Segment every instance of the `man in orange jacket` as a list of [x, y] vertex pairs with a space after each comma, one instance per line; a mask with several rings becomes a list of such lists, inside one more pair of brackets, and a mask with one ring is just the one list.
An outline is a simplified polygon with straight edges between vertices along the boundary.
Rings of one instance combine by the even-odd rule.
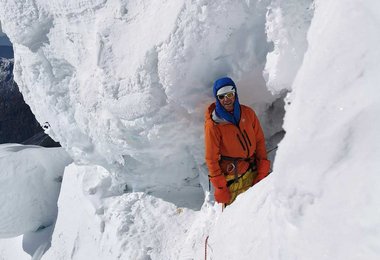
[[270, 168], [270, 162], [267, 157], [264, 135], [258, 119], [254, 111], [250, 108], [239, 104], [237, 91], [235, 83], [228, 77], [218, 79], [213, 85], [213, 92], [217, 102], [211, 104], [206, 111], [205, 116], [205, 157], [209, 173], [210, 180], [214, 187], [214, 195], [217, 202], [227, 205], [231, 204], [239, 194], [245, 191], [268, 175]]

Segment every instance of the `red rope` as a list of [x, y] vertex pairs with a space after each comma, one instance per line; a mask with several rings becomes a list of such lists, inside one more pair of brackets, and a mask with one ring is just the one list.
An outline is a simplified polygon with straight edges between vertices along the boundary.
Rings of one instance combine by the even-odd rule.
[[205, 260], [207, 260], [207, 245], [209, 236], [207, 236], [205, 240]]

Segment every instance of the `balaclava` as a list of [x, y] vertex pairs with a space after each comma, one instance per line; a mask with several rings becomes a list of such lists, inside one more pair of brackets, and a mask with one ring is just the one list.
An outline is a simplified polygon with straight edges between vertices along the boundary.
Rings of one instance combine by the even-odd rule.
[[[237, 91], [236, 86], [232, 79], [228, 77], [224, 77], [215, 81], [213, 88], [214, 97], [216, 98], [216, 107], [215, 111], [217, 116], [222, 118], [233, 124], [238, 126], [240, 119], [241, 114]], [[217, 93], [219, 89], [220, 89], [226, 86], [232, 86], [235, 91], [235, 98], [233, 114], [228, 112], [222, 105], [217, 97]]]

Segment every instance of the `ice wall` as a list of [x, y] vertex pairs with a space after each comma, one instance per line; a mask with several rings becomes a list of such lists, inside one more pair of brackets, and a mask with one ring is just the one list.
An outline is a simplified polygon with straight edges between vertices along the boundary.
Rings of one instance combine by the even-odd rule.
[[[205, 171], [203, 163], [203, 112], [208, 103], [212, 102], [211, 84], [217, 77], [229, 75], [238, 82], [242, 102], [255, 107], [263, 118], [267, 108], [277, 97], [272, 95], [266, 90], [262, 72], [270, 45], [266, 40], [265, 23], [268, 1], [202, 1], [176, 0], [160, 2], [148, 1], [89, 0], [85, 1], [4, 1], [0, 1], [0, 14], [3, 30], [10, 38], [15, 48], [15, 78], [26, 100], [41, 123], [49, 122], [51, 126], [49, 134], [67, 150], [77, 163], [101, 165], [124, 180], [128, 186], [120, 185], [120, 190], [142, 190], [154, 192], [157, 186], [163, 187], [167, 190], [177, 190], [185, 185], [199, 194], [198, 175]], [[281, 123], [271, 122], [263, 124], [270, 135], [281, 130]]]
[[256, 187], [246, 192], [222, 214], [209, 240], [212, 249], [211, 258], [217, 259], [378, 259], [380, 255], [380, 227], [379, 217], [380, 193], [378, 188], [380, 184], [379, 168], [380, 142], [379, 136], [380, 124], [377, 118], [380, 111], [380, 96], [377, 85], [380, 80], [379, 68], [380, 64], [380, 54], [379, 50], [380, 38], [377, 32], [380, 24], [380, 5], [378, 1], [316, 1], [314, 14], [308, 34], [308, 49], [292, 86], [293, 92], [289, 95], [284, 127], [287, 132], [279, 147], [273, 173]]
[[273, 42], [273, 50], [267, 56], [264, 73], [268, 88], [273, 92], [282, 92], [287, 90], [291, 90], [293, 81], [303, 61], [304, 54], [307, 48], [307, 41], [306, 37], [314, 12], [314, 0], [293, 0], [285, 1], [275, 0], [269, 5], [267, 15], [266, 30], [268, 41]]

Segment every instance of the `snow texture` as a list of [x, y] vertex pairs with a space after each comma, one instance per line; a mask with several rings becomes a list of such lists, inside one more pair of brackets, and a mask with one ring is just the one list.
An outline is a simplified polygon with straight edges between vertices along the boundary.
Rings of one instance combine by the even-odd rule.
[[[59, 141], [76, 162], [66, 168], [58, 204], [59, 209], [50, 249], [42, 256], [43, 249], [34, 251], [34, 259], [193, 259], [204, 259], [206, 247], [208, 259], [380, 259], [379, 142], [380, 123], [376, 120], [380, 110], [378, 89], [380, 58], [378, 29], [380, 25], [380, 3], [374, 0], [362, 1], [280, 1], [276, 0], [246, 1], [123, 1], [15, 1], [0, 0], [0, 15], [3, 29], [14, 44], [16, 79], [39, 122], [48, 121], [52, 127], [49, 134]], [[259, 114], [269, 142], [275, 144], [282, 132], [282, 105], [286, 110], [283, 127], [286, 133], [279, 146], [272, 174], [242, 195], [222, 212], [220, 205], [214, 203], [206, 191], [204, 200], [200, 184], [207, 190], [207, 184], [200, 178], [207, 173], [203, 163], [203, 110], [212, 101], [211, 90], [212, 80], [225, 75], [233, 76], [237, 83], [242, 103], [252, 106]], [[16, 255], [23, 255], [17, 238], [1, 242], [0, 249], [7, 260]]]
[[[259, 115], [265, 119], [265, 110], [278, 98], [267, 91], [261, 74], [269, 46], [265, 37], [265, 14], [268, 1], [246, 1], [238, 2], [230, 0], [216, 1], [140, 1], [136, 2], [95, 0], [91, 1], [59, 1], [49, 2], [36, 0], [19, 2], [2, 1], [1, 13], [3, 30], [11, 38], [15, 51], [15, 80], [39, 122], [49, 122], [51, 126], [50, 136], [61, 144], [78, 164], [95, 164], [106, 168], [132, 191], [146, 191], [168, 200], [175, 197], [181, 197], [180, 189], [184, 188], [193, 196], [199, 197], [194, 204], [179, 199], [176, 204], [194, 208], [200, 206], [203, 200], [203, 193], [198, 180], [200, 175], [205, 176], [206, 170], [203, 161], [203, 112], [212, 99], [212, 83], [217, 77], [229, 75], [238, 82], [242, 102], [250, 105], [257, 104]], [[266, 125], [268, 137], [282, 130], [281, 121]], [[205, 188], [208, 184], [203, 180], [202, 184]]]
[[206, 219], [214, 219], [216, 209], [206, 206], [197, 212], [184, 208], [179, 208], [172, 204], [144, 193], [128, 193], [121, 196], [110, 196], [101, 193], [109, 184], [110, 174], [101, 168], [97, 167], [70, 165], [66, 170], [61, 193], [66, 196], [60, 196], [58, 204], [60, 210], [52, 243], [52, 247], [43, 258], [50, 259], [179, 259], [191, 258], [197, 249], [190, 250], [195, 239], [202, 242], [202, 234], [208, 230]]
[[[379, 23], [379, 4], [375, 1], [358, 2], [334, 1], [317, 1], [315, 12], [308, 34], [308, 49], [292, 87], [293, 91], [289, 97], [284, 127], [286, 135], [279, 147], [272, 175], [258, 185], [257, 189], [251, 189], [221, 215], [217, 227], [210, 236], [210, 243], [219, 250], [214, 250], [213, 259], [232, 259], [238, 254], [240, 259], [288, 259], [378, 259], [380, 255], [379, 187], [380, 183], [379, 171], [380, 165], [378, 158], [380, 151], [379, 137], [380, 123], [376, 119], [380, 111], [379, 94], [375, 83], [380, 81], [378, 70], [380, 57], [379, 45], [380, 38], [376, 33]], [[252, 232], [243, 232], [248, 226]], [[229, 239], [224, 239], [228, 233]]]
[[71, 162], [70, 158], [64, 150], [60, 148], [54, 148], [48, 149], [36, 146], [27, 146], [15, 144], [0, 144], [0, 167], [1, 171], [0, 184], [0, 189], [2, 193], [0, 207], [0, 238], [12, 237], [23, 234], [30, 231], [35, 231], [42, 226], [46, 227], [53, 224], [55, 220], [57, 212], [56, 205], [60, 189], [61, 181], [65, 166]]
[[276, 0], [271, 2], [270, 6], [268, 7], [266, 27], [267, 39], [273, 43], [273, 50], [267, 56], [264, 74], [266, 78], [267, 86], [272, 92], [280, 92], [286, 90], [290, 90], [294, 79], [298, 70], [301, 66], [304, 54], [307, 48], [307, 41], [306, 36], [313, 14], [314, 0], [308, 0], [296, 1], [298, 0], [282, 1]]

